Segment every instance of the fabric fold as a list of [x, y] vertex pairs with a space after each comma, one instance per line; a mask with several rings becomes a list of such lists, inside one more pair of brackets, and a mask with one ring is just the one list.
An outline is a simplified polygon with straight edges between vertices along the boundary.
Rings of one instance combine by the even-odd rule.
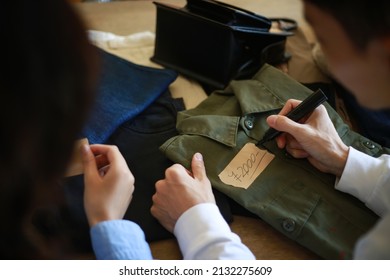
[[142, 112], [154, 101], [167, 90], [170, 84], [178, 77], [176, 71], [165, 69], [159, 69], [138, 65], [99, 49], [101, 64], [101, 71], [98, 83], [96, 100], [93, 105], [91, 113], [81, 136], [87, 138], [91, 144], [104, 143], [115, 130], [123, 123], [133, 118]]

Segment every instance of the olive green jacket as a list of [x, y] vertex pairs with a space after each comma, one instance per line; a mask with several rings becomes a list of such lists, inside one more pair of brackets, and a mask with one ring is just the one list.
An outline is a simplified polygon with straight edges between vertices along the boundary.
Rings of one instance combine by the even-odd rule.
[[[201, 152], [204, 157], [207, 173], [213, 187], [224, 193], [271, 225], [276, 229], [326, 259], [351, 258], [355, 242], [363, 234], [375, 223], [378, 217], [355, 198], [334, 189], [335, 176], [318, 171], [306, 159], [294, 159], [276, 146], [275, 141], [268, 142], [264, 147], [276, 156], [265, 169], [246, 190], [222, 182], [218, 176], [247, 142], [257, 143], [269, 127], [266, 123], [266, 117], [279, 111], [289, 98], [304, 99], [311, 91], [275, 68], [266, 65], [250, 80], [233, 81], [224, 91], [216, 91], [194, 109], [179, 112], [177, 123], [177, 129], [180, 135], [172, 138], [162, 145], [161, 149], [168, 158], [189, 168], [192, 156], [196, 152]], [[325, 105], [338, 132], [345, 143], [365, 153], [375, 156], [388, 152], [388, 150], [350, 130], [334, 110], [326, 103]]]

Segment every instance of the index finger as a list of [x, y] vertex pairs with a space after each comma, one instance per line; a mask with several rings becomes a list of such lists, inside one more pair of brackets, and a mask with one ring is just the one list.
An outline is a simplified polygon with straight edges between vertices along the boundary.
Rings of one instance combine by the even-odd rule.
[[279, 115], [286, 115], [293, 109], [299, 105], [302, 101], [294, 99], [289, 99], [285, 104], [281, 110], [278, 114]]

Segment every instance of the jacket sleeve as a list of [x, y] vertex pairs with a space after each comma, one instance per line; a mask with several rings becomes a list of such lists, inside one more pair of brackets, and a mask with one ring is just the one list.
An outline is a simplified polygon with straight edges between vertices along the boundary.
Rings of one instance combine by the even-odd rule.
[[216, 205], [211, 203], [203, 203], [195, 206], [186, 211], [179, 219], [176, 224], [174, 229], [174, 233], [178, 241], [184, 259], [204, 260], [209, 259], [256, 259], [251, 252], [241, 241], [239, 237], [230, 230], [230, 228], [220, 213]]
[[346, 165], [342, 175], [338, 182], [336, 182], [336, 189], [350, 194], [356, 197], [366, 204], [366, 206], [380, 216], [382, 216], [390, 210], [390, 155], [383, 155], [379, 158], [375, 158], [358, 151], [351, 147], [350, 148]]
[[92, 227], [90, 232], [93, 250], [97, 259], [108, 260], [123, 260], [128, 259], [139, 260], [152, 259], [151, 251], [148, 244], [145, 239], [144, 233], [138, 225], [128, 220], [113, 220], [101, 222]]

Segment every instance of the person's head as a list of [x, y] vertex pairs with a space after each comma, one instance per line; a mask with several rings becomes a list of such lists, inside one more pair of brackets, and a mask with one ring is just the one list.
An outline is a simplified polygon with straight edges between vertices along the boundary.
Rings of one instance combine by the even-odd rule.
[[326, 57], [329, 69], [333, 76], [342, 84], [354, 94], [361, 105], [371, 108], [381, 108], [390, 107], [390, 1], [386, 0], [303, 0], [305, 17], [311, 25]]
[[73, 144], [81, 130], [93, 97], [95, 73], [95, 50], [88, 42], [85, 29], [80, 19], [67, 0], [44, 0], [38, 1], [20, 0], [3, 2], [1, 10], [0, 25], [2, 42], [0, 48], [2, 74], [0, 78], [0, 87], [2, 107], [0, 111], [0, 142], [1, 146], [0, 167], [0, 220], [2, 224], [0, 231], [0, 258], [16, 258], [51, 257], [44, 253], [46, 242], [34, 247], [40, 236], [32, 226], [31, 217], [37, 207], [46, 207], [47, 203], [55, 205], [56, 194], [61, 195], [55, 184], [63, 175], [70, 157]]

